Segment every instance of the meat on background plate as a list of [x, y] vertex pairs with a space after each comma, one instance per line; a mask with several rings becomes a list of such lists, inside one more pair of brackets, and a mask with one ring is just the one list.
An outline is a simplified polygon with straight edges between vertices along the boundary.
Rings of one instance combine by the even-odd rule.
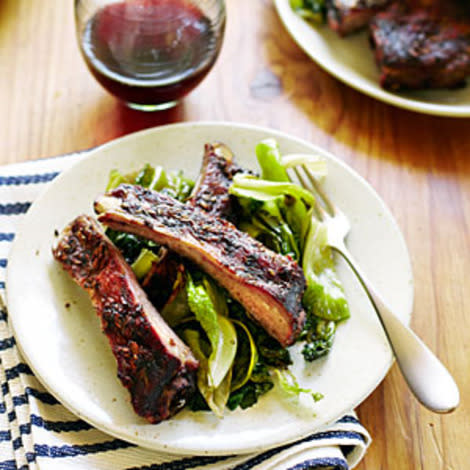
[[391, 90], [434, 88], [454, 88], [464, 85], [466, 77], [470, 74], [470, 23], [465, 13], [467, 8], [456, 3], [448, 2], [447, 4], [433, 3], [432, 8], [415, 8], [423, 2], [413, 0], [413, 8], [399, 4], [395, 4], [385, 11], [377, 14], [370, 22], [370, 37], [377, 64], [381, 72], [380, 82], [383, 88]]
[[364, 28], [375, 14], [389, 4], [391, 0], [327, 0], [327, 18], [330, 28], [337, 32], [342, 36], [344, 36]]

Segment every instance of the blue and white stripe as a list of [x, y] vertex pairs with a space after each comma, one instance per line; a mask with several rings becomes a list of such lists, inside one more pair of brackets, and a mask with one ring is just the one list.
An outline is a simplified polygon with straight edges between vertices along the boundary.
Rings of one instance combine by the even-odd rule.
[[117, 470], [300, 470], [314, 469], [346, 470], [356, 465], [364, 454], [370, 441], [369, 435], [353, 414], [347, 415], [324, 431], [307, 437], [297, 442], [254, 455], [221, 457], [200, 456], [186, 457], [156, 453], [104, 434], [71, 413], [43, 388], [21, 357], [8, 321], [8, 316], [3, 303], [3, 294], [8, 255], [18, 224], [35, 199], [59, 173], [74, 164], [82, 156], [77, 154], [61, 158], [56, 158], [7, 166], [0, 169], [0, 410], [0, 470], [36, 469], [47, 470], [82, 469]]

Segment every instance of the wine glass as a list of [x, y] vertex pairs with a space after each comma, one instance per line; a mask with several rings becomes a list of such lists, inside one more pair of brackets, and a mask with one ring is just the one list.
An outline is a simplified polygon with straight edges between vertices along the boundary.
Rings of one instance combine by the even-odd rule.
[[144, 111], [164, 110], [176, 105], [179, 100], [199, 84], [213, 66], [221, 48], [225, 24], [225, 0], [75, 0], [75, 18], [78, 40], [82, 54], [89, 69], [99, 83], [109, 92], [123, 101], [131, 108]]

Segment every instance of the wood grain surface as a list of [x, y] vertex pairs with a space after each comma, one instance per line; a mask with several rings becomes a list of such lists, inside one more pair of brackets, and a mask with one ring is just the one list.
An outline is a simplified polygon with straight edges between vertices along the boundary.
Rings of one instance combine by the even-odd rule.
[[374, 441], [359, 470], [464, 470], [470, 466], [470, 120], [431, 117], [396, 109], [367, 97], [347, 87], [325, 73], [300, 50], [283, 28], [270, 0], [228, 0], [228, 23], [222, 53], [214, 69], [199, 87], [176, 109], [158, 114], [142, 114], [125, 108], [101, 89], [88, 72], [80, 56], [76, 43], [71, 0], [0, 0], [0, 163], [5, 164], [89, 148], [130, 132], [165, 123], [193, 120], [229, 120], [269, 126], [306, 139], [326, 148], [341, 158], [370, 182], [390, 207], [404, 233], [412, 259], [416, 289], [412, 326], [455, 375], [461, 389], [462, 405], [451, 415], [439, 416], [426, 411], [412, 399], [395, 365], [385, 380], [359, 408], [360, 417], [373, 436]]

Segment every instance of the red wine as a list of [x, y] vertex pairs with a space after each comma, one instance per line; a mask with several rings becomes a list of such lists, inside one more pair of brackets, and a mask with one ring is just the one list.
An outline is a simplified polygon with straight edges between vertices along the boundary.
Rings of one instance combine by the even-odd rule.
[[224, 25], [216, 32], [213, 24], [201, 11], [188, 0], [134, 0], [110, 4], [99, 10], [87, 23], [81, 38], [81, 49], [89, 68], [99, 83], [111, 93], [121, 99], [131, 104], [154, 105], [176, 101], [192, 90], [207, 74], [215, 61], [220, 48]]

